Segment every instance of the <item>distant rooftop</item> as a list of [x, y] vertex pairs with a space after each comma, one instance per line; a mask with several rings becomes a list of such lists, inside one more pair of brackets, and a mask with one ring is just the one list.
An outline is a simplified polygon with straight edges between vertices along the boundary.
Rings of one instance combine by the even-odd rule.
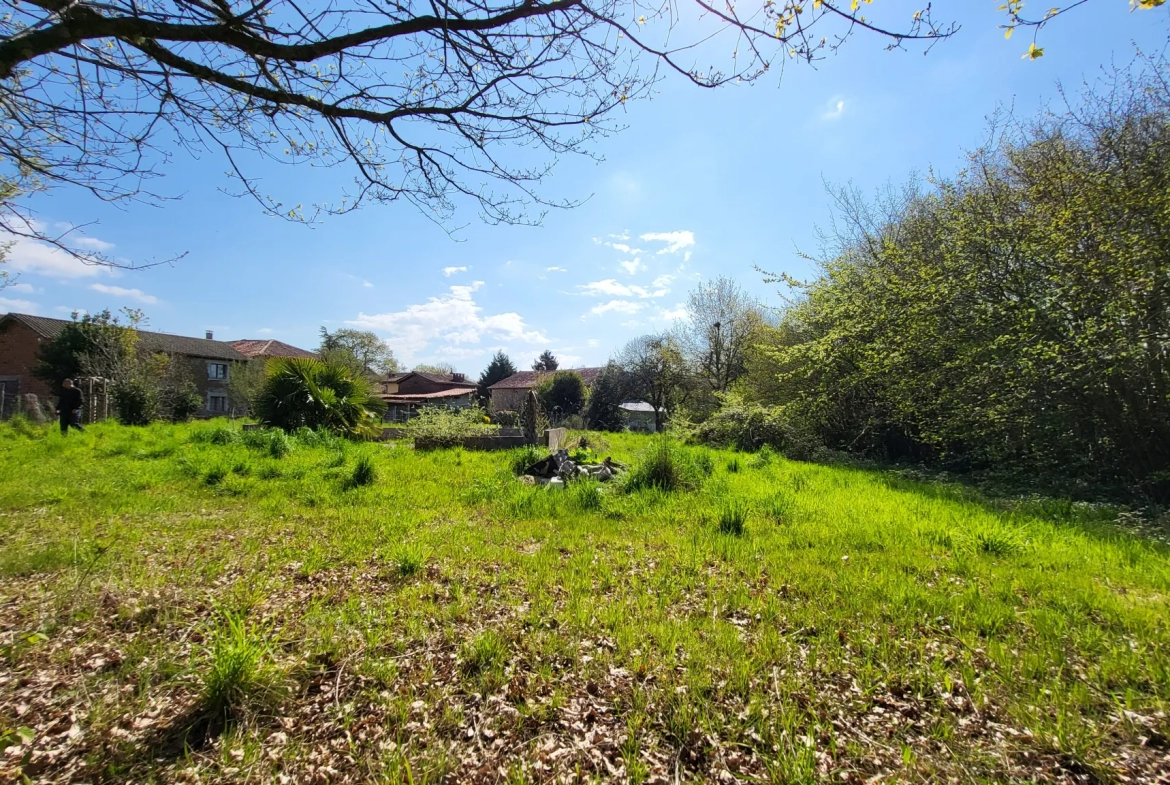
[[490, 386], [488, 390], [505, 389], [529, 389], [538, 386], [544, 378], [548, 377], [559, 371], [569, 371], [578, 374], [586, 386], [591, 386], [603, 369], [599, 367], [592, 368], [560, 369], [556, 371], [520, 371]]
[[261, 340], [251, 339], [245, 339], [227, 342], [240, 353], [249, 359], [263, 357], [295, 357], [312, 358], [317, 356], [314, 352], [308, 351], [274, 339]]
[[[148, 351], [176, 354], [209, 359], [236, 361], [244, 360], [245, 357], [228, 343], [222, 341], [161, 333], [138, 329], [137, 333], [142, 347]], [[65, 327], [73, 322], [67, 320], [23, 314], [10, 313], [0, 317], [0, 323], [11, 320], [25, 325], [43, 337], [50, 340], [58, 336]]]

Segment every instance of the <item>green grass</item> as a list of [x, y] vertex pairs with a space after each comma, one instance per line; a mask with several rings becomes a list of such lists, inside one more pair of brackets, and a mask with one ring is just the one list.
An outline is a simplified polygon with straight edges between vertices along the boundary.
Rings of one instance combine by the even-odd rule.
[[[396, 782], [477, 781], [711, 781], [723, 777], [769, 782], [960, 781], [1151, 781], [1166, 769], [1170, 675], [1170, 551], [1115, 524], [1120, 509], [1052, 500], [989, 501], [962, 487], [914, 482], [892, 474], [672, 445], [649, 437], [607, 434], [607, 454], [634, 467], [625, 483], [577, 483], [562, 491], [521, 484], [513, 469], [532, 456], [347, 443], [308, 432], [288, 437], [215, 422], [133, 429], [101, 424], [64, 439], [48, 428], [0, 426], [0, 660], [11, 678], [0, 680], [0, 778], [99, 781], [272, 781], [278, 778]], [[187, 730], [209, 710], [229, 719], [201, 740]]]

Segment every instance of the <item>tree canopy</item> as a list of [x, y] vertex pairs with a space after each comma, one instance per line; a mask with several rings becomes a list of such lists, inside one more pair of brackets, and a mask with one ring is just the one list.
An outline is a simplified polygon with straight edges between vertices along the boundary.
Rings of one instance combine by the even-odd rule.
[[559, 361], [551, 351], [546, 349], [538, 357], [533, 363], [532, 370], [537, 371], [556, 371], [559, 367]]
[[388, 343], [372, 332], [343, 328], [330, 333], [324, 326], [320, 328], [321, 341], [318, 352], [327, 362], [343, 365], [376, 376], [398, 372], [399, 366]]
[[585, 406], [588, 390], [580, 375], [572, 371], [558, 371], [542, 381], [537, 390], [541, 405], [551, 422], [559, 422], [567, 418], [581, 413]]

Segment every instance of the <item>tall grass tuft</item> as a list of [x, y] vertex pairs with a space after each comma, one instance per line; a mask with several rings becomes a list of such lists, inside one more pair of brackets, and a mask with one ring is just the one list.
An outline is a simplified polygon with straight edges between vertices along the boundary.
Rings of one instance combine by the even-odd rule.
[[464, 644], [461, 650], [459, 660], [460, 668], [465, 675], [474, 676], [502, 666], [506, 656], [506, 646], [502, 637], [494, 631], [488, 630]]
[[377, 479], [377, 469], [371, 457], [367, 455], [361, 455], [355, 463], [347, 484], [349, 488], [361, 487], [373, 484]]
[[770, 445], [763, 445], [749, 463], [749, 467], [759, 469], [764, 468], [771, 464], [776, 457], [776, 453]]
[[737, 473], [741, 470], [741, 465], [740, 461], [738, 457], [734, 457], [727, 461], [726, 468], [729, 473]]
[[264, 637], [248, 625], [241, 615], [225, 612], [221, 624], [210, 630], [210, 641], [207, 651], [209, 662], [203, 677], [203, 706], [214, 715], [229, 717], [237, 715], [247, 707], [272, 703], [280, 694], [281, 681], [279, 672], [271, 662], [269, 646]]
[[511, 451], [509, 457], [512, 473], [516, 475], [521, 475], [529, 467], [546, 457], [548, 453], [532, 445], [528, 445]]
[[693, 490], [700, 485], [705, 475], [710, 473], [710, 456], [704, 451], [698, 454], [668, 438], [664, 437], [655, 439], [627, 475], [624, 486], [628, 492], [652, 488], [668, 492], [679, 490]]
[[718, 529], [720, 533], [729, 535], [740, 536], [745, 533], [748, 514], [747, 506], [737, 499], [729, 499], [724, 501], [720, 509], [718, 519]]

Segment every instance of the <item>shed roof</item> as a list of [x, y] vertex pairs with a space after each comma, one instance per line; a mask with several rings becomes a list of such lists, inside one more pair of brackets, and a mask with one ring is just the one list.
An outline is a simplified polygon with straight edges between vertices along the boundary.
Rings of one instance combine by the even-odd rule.
[[[151, 352], [163, 352], [201, 358], [234, 361], [247, 359], [227, 342], [140, 330], [136, 330], [142, 347]], [[0, 323], [11, 320], [25, 325], [46, 339], [56, 338], [72, 321], [24, 314], [10, 313], [0, 317]]]
[[627, 402], [620, 404], [618, 408], [630, 412], [638, 412], [655, 413], [656, 411], [655, 407], [650, 403], [642, 401], [637, 401], [635, 402]]
[[456, 398], [471, 395], [475, 390], [468, 388], [456, 388], [427, 393], [407, 394], [382, 394], [378, 396], [387, 403], [408, 403], [423, 402], [431, 400], [450, 398]]
[[547, 377], [551, 376], [560, 371], [568, 371], [578, 374], [586, 386], [591, 386], [603, 369], [599, 367], [591, 368], [561, 369], [557, 371], [520, 371], [490, 386], [488, 390], [505, 389], [530, 389], [536, 387]]

